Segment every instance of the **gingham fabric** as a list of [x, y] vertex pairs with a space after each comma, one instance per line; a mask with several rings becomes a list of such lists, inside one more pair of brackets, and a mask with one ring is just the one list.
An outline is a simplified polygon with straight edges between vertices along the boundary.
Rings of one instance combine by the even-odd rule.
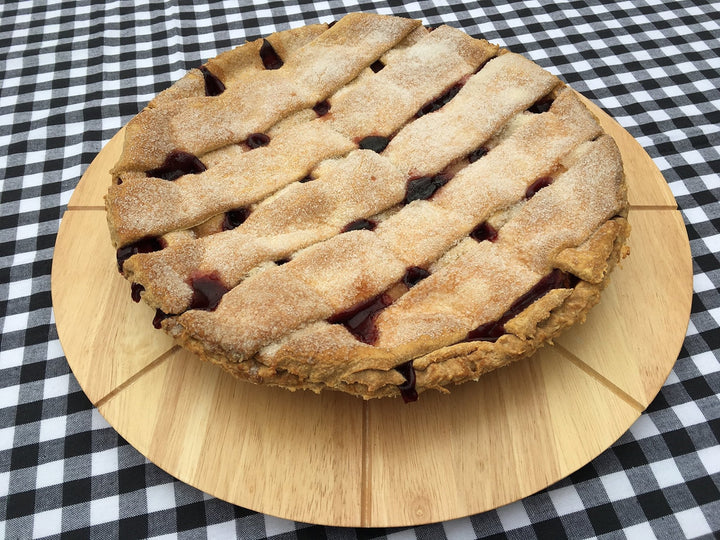
[[[720, 534], [720, 268], [720, 3], [664, 0], [535, 2], [386, 2], [329, 0], [301, 6], [298, 2], [272, 2], [269, 6], [230, 1], [210, 3], [187, 1], [37, 2], [3, 2], [0, 8], [0, 320], [1, 330], [0, 390], [0, 538], [151, 538], [338, 539], [603, 538], [702, 538]], [[91, 406], [70, 370], [58, 340], [51, 307], [50, 276], [54, 242], [63, 211], [84, 170], [111, 136], [156, 94], [189, 69], [233, 45], [286, 28], [335, 19], [356, 9], [421, 18], [427, 25], [450, 24], [524, 54], [559, 75], [614, 116], [647, 150], [663, 173], [685, 218], [694, 260], [694, 299], [687, 337], [674, 370], [650, 408], [609, 450], [568, 478], [532, 496], [496, 510], [448, 522], [403, 529], [342, 529], [293, 522], [265, 515], [218, 500], [172, 478], [128, 445]]]

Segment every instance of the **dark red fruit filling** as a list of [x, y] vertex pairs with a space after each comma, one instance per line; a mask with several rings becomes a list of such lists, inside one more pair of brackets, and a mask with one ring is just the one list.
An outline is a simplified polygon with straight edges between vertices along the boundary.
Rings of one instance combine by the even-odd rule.
[[412, 178], [407, 181], [406, 194], [404, 201], [407, 204], [415, 200], [425, 200], [430, 198], [438, 190], [447, 183], [450, 179], [447, 175], [441, 174], [433, 176], [425, 176]]
[[270, 42], [264, 39], [259, 53], [265, 69], [272, 70], [278, 69], [283, 66], [284, 62], [283, 61], [274, 49]]
[[382, 61], [378, 60], [377, 60], [371, 64], [370, 67], [372, 71], [376, 73], [383, 69], [385, 65]]
[[527, 109], [530, 112], [536, 114], [547, 112], [550, 108], [554, 100], [550, 98], [542, 98], [535, 103]]
[[487, 154], [489, 150], [486, 147], [482, 146], [472, 152], [468, 155], [468, 159], [470, 163], [474, 163], [475, 162]]
[[543, 188], [547, 187], [553, 182], [553, 178], [548, 176], [538, 178], [528, 187], [526, 191], [525, 198], [528, 199], [532, 198], [535, 194]]
[[131, 288], [131, 297], [133, 301], [137, 303], [140, 302], [141, 298], [141, 292], [145, 291], [144, 287], [140, 284], [136, 283], [132, 283]]
[[377, 225], [376, 221], [364, 219], [359, 219], [349, 223], [343, 228], [341, 232], [347, 232], [357, 230], [374, 230]]
[[411, 288], [424, 279], [430, 275], [430, 272], [420, 267], [414, 266], [408, 268], [401, 281], [409, 288]]
[[225, 86], [219, 78], [210, 72], [206, 66], [202, 66], [199, 68], [203, 75], [205, 86], [205, 92], [206, 96], [215, 96], [219, 95], [225, 91]]
[[287, 263], [292, 259], [287, 258], [283, 258], [275, 261], [274, 261], [277, 266], [282, 265]]
[[319, 118], [325, 115], [330, 111], [331, 106], [328, 100], [324, 100], [315, 104], [313, 110]]
[[481, 325], [469, 333], [465, 341], [485, 341], [494, 342], [505, 333], [504, 323], [508, 321], [503, 318], [497, 321], [494, 321]]
[[251, 149], [267, 146], [270, 142], [270, 138], [268, 135], [261, 133], [254, 133], [249, 135], [245, 142]]
[[380, 312], [392, 303], [392, 298], [387, 294], [383, 293], [354, 306], [349, 309], [336, 314], [329, 318], [328, 322], [332, 324], [342, 324], [360, 341], [367, 344], [373, 344], [377, 338], [377, 329], [375, 325], [375, 320]]
[[416, 389], [416, 374], [414, 369], [412, 360], [394, 367], [406, 380], [404, 384], [397, 386], [405, 403], [417, 401], [418, 397]]
[[555, 268], [550, 274], [545, 276], [534, 286], [526, 293], [513, 303], [509, 309], [498, 320], [483, 324], [468, 334], [466, 341], [487, 341], [494, 342], [500, 337], [505, 334], [504, 324], [516, 316], [537, 300], [553, 289], [562, 288], [573, 288], [578, 282], [577, 278]]
[[358, 144], [360, 149], [368, 149], [378, 153], [382, 152], [386, 148], [389, 143], [390, 138], [382, 136], [368, 136], [360, 140]]
[[161, 328], [161, 324], [163, 320], [168, 319], [169, 315], [165, 313], [158, 308], [156, 311], [154, 318], [152, 323], [154, 328], [159, 329]]
[[425, 115], [440, 109], [446, 104], [459, 92], [463, 84], [457, 83], [439, 97], [431, 101], [418, 110], [415, 116], [419, 118]]
[[189, 284], [193, 290], [193, 294], [189, 309], [198, 309], [210, 311], [215, 310], [224, 294], [229, 290], [215, 273], [207, 275], [200, 275], [191, 278]]
[[493, 227], [486, 222], [483, 222], [471, 231], [470, 237], [479, 242], [487, 240], [493, 242], [497, 239], [498, 235], [498, 231]]
[[160, 167], [147, 171], [146, 176], [151, 177], [159, 178], [170, 181], [173, 181], [182, 176], [188, 174], [197, 174], [205, 171], [207, 167], [195, 156], [187, 152], [177, 150], [170, 153]]
[[132, 256], [138, 253], [147, 253], [161, 250], [166, 246], [163, 240], [157, 237], [148, 237], [122, 247], [117, 250], [116, 257], [118, 269], [122, 274], [123, 263]]
[[306, 183], [314, 180], [315, 179], [311, 176], [309, 175], [299, 180], [300, 183]]
[[246, 220], [250, 213], [249, 209], [245, 207], [241, 207], [233, 210], [231, 210], [225, 213], [222, 225], [222, 230], [224, 231], [231, 230], [239, 226]]

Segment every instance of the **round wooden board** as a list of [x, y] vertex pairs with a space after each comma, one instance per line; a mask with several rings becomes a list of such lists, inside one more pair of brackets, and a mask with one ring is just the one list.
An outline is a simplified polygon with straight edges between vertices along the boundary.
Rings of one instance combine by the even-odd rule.
[[675, 362], [687, 329], [692, 292], [692, 265], [687, 234], [673, 197], [657, 168], [635, 140], [600, 109], [589, 104], [621, 147], [629, 186], [632, 255], [616, 270], [600, 304], [594, 308], [585, 324], [570, 331], [533, 357], [482, 377], [480, 381], [453, 388], [450, 396], [425, 392], [417, 403], [406, 405], [400, 400], [363, 401], [340, 393], [291, 392], [239, 382], [174, 345], [167, 336], [151, 327], [153, 311], [147, 306], [130, 302], [129, 284], [118, 274], [106, 224], [103, 197], [111, 180], [108, 171], [120, 154], [123, 132], [117, 134], [90, 165], [69, 203], [58, 236], [52, 273], [52, 290], [57, 328], [67, 359], [85, 393], [114, 428], [147, 458], [177, 478], [212, 495], [247, 508], [289, 519], [326, 525], [380, 527], [414, 525], [451, 519], [492, 509], [543, 489], [589, 462], [620, 437], [655, 397]]

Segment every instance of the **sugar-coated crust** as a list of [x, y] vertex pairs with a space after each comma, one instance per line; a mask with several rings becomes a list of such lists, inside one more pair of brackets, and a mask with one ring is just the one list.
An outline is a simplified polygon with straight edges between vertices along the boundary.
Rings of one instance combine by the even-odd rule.
[[[483, 374], [529, 356], [573, 325], [583, 322], [589, 310], [600, 301], [600, 292], [609, 284], [611, 270], [629, 253], [625, 243], [630, 233], [630, 226], [624, 217], [616, 217], [598, 232], [601, 237], [591, 241], [603, 243], [603, 250], [610, 249], [607, 258], [593, 260], [585, 269], [593, 268], [597, 281], [581, 281], [572, 289], [556, 289], [532, 305], [506, 324], [507, 334], [494, 343], [483, 341], [465, 342], [437, 348], [434, 352], [415, 358], [413, 362], [417, 378], [416, 387], [418, 393], [431, 389], [446, 392], [448, 386], [478, 379]], [[242, 361], [233, 361], [226, 351], [211, 348], [170, 321], [165, 327], [182, 346], [194, 352], [202, 359], [219, 365], [236, 378], [259, 384], [278, 386], [293, 390], [306, 389], [318, 392], [324, 389], [334, 389], [360, 396], [366, 399], [400, 395], [399, 387], [404, 381], [403, 377], [393, 369], [358, 369], [364, 365], [397, 365], [399, 361], [388, 352], [356, 342], [350, 344], [338, 326], [328, 324], [322, 340], [299, 340], [292, 352], [292, 357], [280, 367], [272, 365], [261, 355]], [[583, 267], [574, 267], [580, 273]], [[325, 370], [314, 368], [323, 365]], [[434, 344], [424, 344], [432, 349]]]
[[[315, 25], [277, 33], [223, 53], [157, 96], [128, 126], [123, 154], [112, 172], [114, 179], [105, 201], [113, 245], [130, 256], [119, 260], [122, 274], [137, 287], [144, 301], [158, 309], [163, 328], [187, 349], [242, 380], [291, 389], [338, 390], [368, 399], [443, 390], [530, 355], [570, 326], [582, 322], [608, 282], [611, 271], [628, 251], [627, 194], [619, 150], [575, 94], [554, 76], [520, 56], [446, 26], [428, 32], [418, 21], [360, 13], [347, 16], [334, 25]], [[202, 167], [164, 180], [160, 171], [177, 152], [200, 162]], [[519, 300], [537, 285], [551, 278], [559, 281], [517, 309]], [[208, 72], [225, 86], [219, 95], [205, 95]], [[283, 66], [266, 67], [260, 55], [270, 45]], [[432, 195], [411, 196], [415, 181], [434, 186]], [[385, 138], [386, 146], [370, 149], [364, 145], [368, 137]], [[488, 339], [479, 330], [495, 323], [502, 331]], [[259, 133], [267, 140], [257, 148], [248, 141]], [[150, 239], [156, 247], [131, 249]], [[376, 310], [363, 320], [360, 309]]]

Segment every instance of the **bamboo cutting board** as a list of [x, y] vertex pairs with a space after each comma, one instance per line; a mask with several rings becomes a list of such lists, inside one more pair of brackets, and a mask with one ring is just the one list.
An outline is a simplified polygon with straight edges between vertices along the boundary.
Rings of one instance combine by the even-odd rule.
[[108, 143], [86, 171], [66, 210], [58, 236], [52, 273], [52, 290], [57, 328], [68, 362], [86, 394], [111, 425], [143, 455], [177, 478], [212, 495], [247, 508], [293, 520], [329, 525], [379, 527], [413, 525], [447, 520], [492, 509], [543, 489], [589, 462], [620, 437], [655, 397], [675, 362], [687, 329], [692, 292], [692, 267], [687, 233], [670, 190], [656, 166], [635, 140], [600, 109], [590, 103], [604, 127], [619, 143], [625, 164], [630, 198], [631, 254], [615, 272], [600, 304], [592, 310], [585, 324], [571, 330], [535, 356], [453, 389], [451, 394], [423, 393], [417, 403], [406, 405], [400, 399], [365, 401], [339, 393], [291, 392], [239, 382], [174, 345], [170, 337], [152, 328], [153, 309], [130, 301], [130, 285], [118, 274], [106, 224], [103, 198], [111, 180], [108, 172], [122, 150], [122, 130]]

